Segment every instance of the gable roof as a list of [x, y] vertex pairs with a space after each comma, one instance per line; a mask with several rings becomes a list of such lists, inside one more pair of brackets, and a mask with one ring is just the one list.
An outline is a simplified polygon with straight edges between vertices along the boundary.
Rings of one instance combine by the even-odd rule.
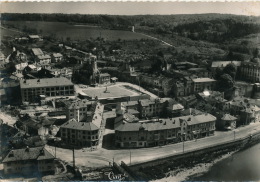
[[129, 131], [138, 131], [142, 129], [143, 130], [151, 131], [162, 130], [172, 129], [176, 128], [180, 128], [182, 120], [187, 122], [188, 125], [192, 125], [214, 121], [217, 119], [213, 115], [205, 113], [205, 114], [196, 115], [196, 116], [191, 115], [178, 117], [174, 118], [165, 119], [161, 119], [158, 121], [152, 121], [146, 122], [140, 123], [142, 122], [134, 123], [130, 123], [122, 122], [116, 126], [115, 125], [115, 130], [118, 131], [124, 132]]
[[77, 122], [74, 118], [70, 120], [60, 126], [60, 128], [64, 128], [71, 129], [80, 130], [91, 131], [100, 129], [96, 126], [96, 125], [91, 122]]
[[35, 56], [42, 55], [44, 54], [43, 51], [39, 48], [32, 48], [32, 51]]
[[45, 149], [45, 147], [35, 147], [33, 148], [28, 148], [16, 149], [9, 151], [9, 152], [3, 160], [2, 163], [16, 161], [31, 160], [40, 160], [53, 159], [55, 158], [50, 152]]
[[221, 119], [221, 120], [232, 121], [237, 119], [237, 118], [229, 114], [225, 114]]

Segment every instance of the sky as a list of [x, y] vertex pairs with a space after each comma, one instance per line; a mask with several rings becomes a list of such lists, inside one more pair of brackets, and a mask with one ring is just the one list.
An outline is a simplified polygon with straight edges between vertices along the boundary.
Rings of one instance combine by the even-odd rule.
[[0, 12], [5, 13], [65, 13], [69, 14], [73, 13], [84, 14], [100, 14], [123, 15], [129, 15], [152, 14], [196, 14], [211, 13], [232, 14], [254, 16], [260, 16], [260, 1], [256, 2], [1, 2], [0, 7]]

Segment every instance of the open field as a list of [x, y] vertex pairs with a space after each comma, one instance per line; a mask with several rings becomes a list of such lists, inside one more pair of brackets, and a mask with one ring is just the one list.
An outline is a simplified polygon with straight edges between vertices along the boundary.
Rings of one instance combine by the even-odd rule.
[[82, 91], [89, 96], [93, 97], [93, 98], [97, 96], [99, 98], [111, 98], [127, 96], [139, 95], [136, 92], [132, 91], [121, 86], [117, 86], [116, 85], [112, 86], [108, 86], [107, 88], [107, 92], [105, 92], [106, 88], [105, 87], [97, 88], [89, 88], [85, 90]]
[[0, 39], [3, 40], [8, 37], [11, 36], [11, 37], [15, 37], [21, 34], [15, 31], [5, 29], [1, 27], [0, 30]]
[[130, 32], [132, 31], [112, 30], [102, 29], [102, 28], [95, 26], [80, 26], [59, 22], [50, 22], [30, 21], [8, 21], [10, 22], [5, 22], [5, 25], [10, 25], [15, 27], [21, 30], [25, 29], [26, 27], [32, 29], [36, 29], [39, 34], [45, 35], [56, 34], [57, 38], [65, 40], [66, 40], [68, 36], [72, 40], [85, 40], [91, 38], [95, 39], [96, 38], [100, 36], [105, 39], [108, 40], [116, 40], [121, 39], [126, 40], [145, 39], [149, 39], [149, 37], [136, 33]]

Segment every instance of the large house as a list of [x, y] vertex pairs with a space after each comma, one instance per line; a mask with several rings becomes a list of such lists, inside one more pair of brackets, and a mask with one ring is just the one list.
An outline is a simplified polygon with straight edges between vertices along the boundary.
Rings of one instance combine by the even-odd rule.
[[36, 147], [32, 148], [26, 147], [28, 148], [16, 149], [10, 150], [6, 156], [3, 159], [4, 174], [8, 175], [19, 174], [31, 175], [35, 173], [46, 174], [46, 173], [51, 174], [53, 174], [55, 170], [54, 160], [55, 158], [52, 154], [43, 147]]
[[103, 115], [104, 106], [100, 103], [96, 101], [97, 102], [90, 102], [86, 100], [80, 100], [82, 101], [78, 101], [74, 102], [68, 106], [66, 110], [67, 112], [67, 119], [69, 119], [69, 121], [63, 124], [60, 128], [62, 141], [67, 144], [70, 145], [81, 147], [88, 146], [94, 146], [98, 145], [99, 141], [99, 134], [100, 134], [99, 130], [101, 126]]
[[215, 73], [217, 68], [223, 69], [225, 67], [229, 64], [231, 63], [235, 65], [237, 67], [243, 66], [241, 65], [241, 61], [213, 61], [211, 65], [211, 70], [214, 75]]
[[62, 61], [63, 57], [64, 56], [60, 53], [54, 53], [50, 56], [52, 57], [52, 62], [58, 62]]
[[90, 101], [86, 99], [82, 99], [84, 100], [75, 100], [66, 104], [66, 119], [68, 120], [73, 119], [73, 118], [79, 122], [83, 119], [94, 103], [94, 101]]
[[22, 100], [22, 102], [36, 102], [38, 98], [40, 95], [44, 95], [48, 97], [51, 97], [74, 96], [74, 87], [73, 83], [69, 80], [63, 77], [58, 77], [60, 78], [52, 78], [36, 79], [20, 80], [20, 85]]
[[136, 148], [157, 146], [164, 145], [170, 143], [174, 143], [179, 142], [185, 140], [190, 140], [198, 138], [203, 137], [209, 136], [214, 134], [215, 128], [216, 117], [210, 114], [206, 114], [182, 116], [180, 117], [166, 119], [152, 120], [151, 121], [127, 122], [123, 120], [115, 126], [115, 140], [116, 146], [123, 148]]
[[87, 147], [91, 146], [95, 146], [98, 145], [99, 141], [99, 127], [94, 124], [95, 123], [89, 122], [79, 122], [74, 119], [72, 119], [70, 120], [62, 125], [61, 125], [60, 129], [61, 137], [62, 140], [65, 144], [74, 146], [83, 147], [87, 146]]
[[260, 82], [260, 65], [259, 63], [247, 62], [242, 62], [241, 67], [241, 71], [240, 78], [242, 78], [247, 81], [254, 82]]
[[205, 90], [214, 90], [216, 82], [216, 80], [209, 78], [194, 78], [196, 79], [192, 79], [194, 87], [193, 85], [193, 87], [194, 91], [193, 89], [194, 93], [196, 93], [201, 92]]

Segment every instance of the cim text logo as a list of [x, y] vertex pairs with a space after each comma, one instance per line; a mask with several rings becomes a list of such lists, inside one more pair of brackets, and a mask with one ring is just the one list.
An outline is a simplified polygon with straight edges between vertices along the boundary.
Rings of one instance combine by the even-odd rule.
[[105, 175], [107, 175], [109, 179], [109, 180], [114, 181], [122, 181], [128, 176], [125, 174], [115, 174], [111, 171], [112, 172], [106, 172]]

